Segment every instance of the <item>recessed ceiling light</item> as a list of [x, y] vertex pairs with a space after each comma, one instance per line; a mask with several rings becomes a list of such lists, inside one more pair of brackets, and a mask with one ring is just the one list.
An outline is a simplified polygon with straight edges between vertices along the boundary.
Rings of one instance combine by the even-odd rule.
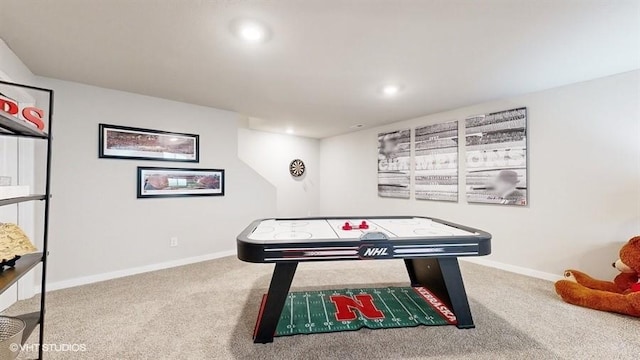
[[267, 31], [265, 27], [261, 24], [256, 22], [250, 21], [245, 21], [238, 24], [237, 29], [237, 35], [246, 42], [255, 43], [264, 41], [266, 39]]
[[395, 85], [387, 85], [382, 88], [382, 93], [387, 96], [393, 96], [397, 94], [400, 90], [399, 86]]
[[287, 128], [285, 132], [288, 134], [294, 134], [294, 130], [291, 128]]

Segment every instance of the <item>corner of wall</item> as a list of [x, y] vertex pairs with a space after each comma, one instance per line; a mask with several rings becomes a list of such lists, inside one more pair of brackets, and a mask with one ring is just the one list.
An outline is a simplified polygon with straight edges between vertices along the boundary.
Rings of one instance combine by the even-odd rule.
[[35, 76], [31, 71], [13, 51], [5, 41], [0, 37], [0, 80], [8, 81], [30, 85], [34, 85]]

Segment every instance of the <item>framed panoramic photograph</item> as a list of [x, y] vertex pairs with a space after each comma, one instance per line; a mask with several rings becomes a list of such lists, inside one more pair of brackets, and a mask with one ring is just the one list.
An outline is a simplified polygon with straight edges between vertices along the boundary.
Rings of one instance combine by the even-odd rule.
[[178, 133], [113, 125], [99, 124], [99, 158], [135, 159], [165, 161], [194, 162], [199, 162], [199, 135], [192, 134]]
[[225, 171], [221, 169], [192, 169], [172, 168], [150, 167], [138, 167], [137, 180], [137, 198], [144, 198], [175, 197], [198, 196], [223, 196], [224, 192], [225, 182], [224, 177]]

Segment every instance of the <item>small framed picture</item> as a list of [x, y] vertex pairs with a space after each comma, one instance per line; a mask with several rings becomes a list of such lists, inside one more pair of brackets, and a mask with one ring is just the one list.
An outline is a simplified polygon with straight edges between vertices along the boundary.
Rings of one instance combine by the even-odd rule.
[[192, 162], [199, 162], [199, 135], [182, 133], [178, 133], [105, 124], [99, 124], [99, 158], [106, 158], [131, 159], [165, 161]]
[[181, 197], [194, 196], [224, 196], [225, 180], [225, 171], [221, 169], [192, 169], [172, 168], [150, 167], [138, 167], [137, 180], [137, 198]]

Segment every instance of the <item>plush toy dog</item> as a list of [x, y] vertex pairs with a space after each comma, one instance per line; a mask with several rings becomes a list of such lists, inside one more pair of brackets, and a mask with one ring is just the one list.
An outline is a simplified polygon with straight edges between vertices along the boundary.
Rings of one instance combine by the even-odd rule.
[[612, 264], [621, 272], [612, 282], [597, 280], [581, 272], [574, 270], [566, 270], [564, 275], [566, 279], [556, 282], [555, 287], [556, 291], [564, 301], [572, 304], [589, 308], [640, 317], [640, 236], [636, 236], [623, 246], [620, 252], [620, 259]]

